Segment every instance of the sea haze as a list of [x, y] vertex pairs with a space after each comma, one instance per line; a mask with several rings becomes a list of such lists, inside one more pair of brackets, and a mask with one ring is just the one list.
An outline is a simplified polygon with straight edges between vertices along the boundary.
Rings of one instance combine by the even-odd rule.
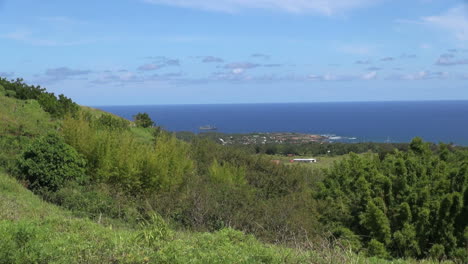
[[419, 136], [428, 141], [468, 145], [468, 101], [425, 101], [423, 102], [350, 102], [328, 103], [292, 103], [270, 104], [233, 104], [211, 105], [162, 105], [140, 106], [102, 106], [96, 108], [130, 119], [138, 112], [147, 112], [157, 124], [170, 131], [183, 131], [200, 132], [198, 128], [204, 125], [212, 125], [217, 127], [219, 132], [230, 133], [275, 132], [293, 132], [317, 134], [332, 134], [348, 138], [357, 138], [351, 142], [373, 141], [378, 142], [408, 142], [414, 137]]

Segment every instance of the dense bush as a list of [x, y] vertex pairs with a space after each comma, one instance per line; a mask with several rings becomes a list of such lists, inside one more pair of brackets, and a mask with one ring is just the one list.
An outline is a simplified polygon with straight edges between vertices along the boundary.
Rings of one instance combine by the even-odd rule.
[[154, 125], [154, 122], [147, 113], [139, 113], [134, 116], [134, 121], [137, 126], [140, 127], [146, 128], [151, 127]]
[[347, 228], [360, 237], [363, 245], [368, 249], [369, 253], [382, 257], [389, 253], [395, 257], [411, 257], [415, 258], [430, 257], [442, 258], [446, 257], [455, 258], [468, 244], [464, 233], [467, 229], [468, 220], [468, 164], [462, 153], [450, 152], [446, 145], [440, 145], [438, 153], [431, 152], [428, 144], [417, 138], [412, 141], [408, 152], [397, 152], [388, 155], [382, 161], [375, 155], [359, 156], [354, 154], [331, 168], [321, 185], [317, 198], [326, 202], [322, 212], [322, 221], [331, 227], [341, 226]]
[[102, 114], [100, 117], [95, 120], [93, 120], [93, 125], [97, 127], [110, 129], [111, 130], [125, 130], [129, 128], [130, 127], [130, 123], [129, 121], [119, 117], [109, 114]]
[[34, 140], [26, 149], [19, 160], [19, 171], [22, 177], [29, 182], [29, 187], [34, 190], [44, 189], [51, 191], [56, 191], [62, 187], [66, 181], [84, 181], [85, 177], [85, 160], [70, 146], [66, 144], [62, 138], [54, 134], [48, 135]]
[[126, 195], [121, 191], [109, 185], [92, 183], [85, 185], [80, 185], [74, 182], [71, 182], [55, 192], [42, 193], [42, 197], [47, 201], [55, 204], [72, 212], [75, 216], [88, 218], [92, 219], [101, 224], [116, 224], [131, 227], [135, 227], [139, 221], [147, 215], [144, 211], [141, 211], [141, 202], [139, 199]]

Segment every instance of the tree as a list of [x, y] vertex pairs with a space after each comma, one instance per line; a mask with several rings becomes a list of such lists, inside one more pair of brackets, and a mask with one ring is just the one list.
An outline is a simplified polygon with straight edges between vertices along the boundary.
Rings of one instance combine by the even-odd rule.
[[137, 115], [133, 116], [135, 124], [139, 127], [145, 127], [143, 128], [152, 127], [154, 124], [154, 122], [147, 113], [138, 113]]
[[367, 205], [366, 211], [361, 215], [361, 223], [364, 228], [370, 231], [370, 235], [378, 241], [384, 244], [389, 244], [391, 236], [390, 224], [388, 219], [384, 213], [373, 201], [369, 201]]
[[56, 191], [62, 187], [67, 181], [76, 180], [84, 180], [85, 176], [85, 168], [86, 164], [84, 159], [78, 154], [76, 150], [64, 142], [62, 138], [54, 134], [48, 135], [34, 140], [22, 155], [19, 161], [19, 166], [20, 172], [30, 184], [30, 189], [35, 190], [45, 189], [51, 191]]
[[388, 252], [387, 252], [385, 247], [384, 244], [375, 239], [373, 239], [369, 242], [368, 247], [368, 254], [371, 256], [375, 256], [381, 258], [388, 258], [389, 256]]

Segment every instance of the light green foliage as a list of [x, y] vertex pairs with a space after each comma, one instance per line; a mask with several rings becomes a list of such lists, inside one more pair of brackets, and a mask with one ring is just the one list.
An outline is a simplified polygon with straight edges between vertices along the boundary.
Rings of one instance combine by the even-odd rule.
[[70, 146], [65, 143], [61, 137], [50, 133], [49, 135], [39, 138], [33, 141], [30, 146], [26, 148], [19, 161], [19, 171], [22, 177], [29, 182], [29, 187], [34, 190], [47, 189], [45, 190], [56, 191], [62, 187], [68, 181], [84, 181], [85, 175], [84, 173], [86, 164], [84, 159]]
[[16, 98], [17, 94], [16, 95], [16, 91], [10, 90], [6, 90], [5, 92], [5, 96], [13, 98]]
[[189, 157], [189, 146], [185, 143], [179, 141], [172, 135], [166, 133], [162, 133], [155, 138], [155, 142], [153, 148], [146, 148], [142, 160], [143, 162], [141, 170], [142, 174], [142, 187], [147, 190], [155, 190], [168, 191], [172, 188], [181, 185], [183, 182], [185, 177], [191, 173], [193, 166], [192, 162]]
[[100, 126], [94, 126], [93, 122], [87, 121], [84, 116], [77, 119], [69, 118], [64, 120], [62, 132], [66, 141], [86, 157], [89, 165], [88, 171], [95, 181], [115, 184], [129, 191], [135, 192], [144, 191], [167, 191], [183, 183], [183, 178], [191, 172], [192, 162], [189, 158], [188, 147], [187, 143], [180, 142], [168, 133], [160, 133], [155, 139], [153, 144], [139, 140], [131, 130], [123, 130]]
[[172, 239], [174, 235], [172, 229], [171, 231], [168, 225], [160, 215], [156, 213], [152, 213], [149, 220], [144, 220], [139, 224], [140, 229], [137, 235], [136, 240], [150, 247], [156, 248], [161, 247], [162, 244]]
[[0, 96], [0, 137], [8, 135], [21, 136], [25, 136], [29, 137], [33, 136], [42, 135], [51, 131], [56, 127], [56, 124], [50, 120], [50, 115], [43, 111], [37, 101], [33, 100], [21, 100]]
[[114, 116], [110, 114], [102, 114], [101, 116], [96, 119], [93, 123], [93, 125], [98, 127], [107, 128], [111, 130], [124, 130], [129, 128], [130, 127], [130, 123], [129, 121], [119, 117]]
[[230, 185], [242, 185], [246, 183], [245, 176], [245, 168], [240, 167], [236, 167], [228, 163], [221, 164], [215, 159], [212, 165], [209, 169], [209, 175], [213, 181], [218, 183]]

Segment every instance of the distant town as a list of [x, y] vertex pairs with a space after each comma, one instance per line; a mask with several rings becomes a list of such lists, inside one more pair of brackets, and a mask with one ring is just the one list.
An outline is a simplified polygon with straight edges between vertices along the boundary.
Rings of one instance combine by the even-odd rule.
[[[204, 132], [199, 134], [199, 136], [209, 138], [218, 142], [223, 145], [247, 145], [270, 144], [302, 144], [314, 142], [321, 142], [342, 141], [344, 140], [351, 141], [357, 138], [350, 138], [333, 135], [326, 135], [310, 134], [286, 132], [264, 133], [233, 134], [222, 133], [212, 131], [214, 132]], [[178, 138], [187, 140], [195, 136], [195, 134], [190, 132], [177, 132], [176, 134]]]

